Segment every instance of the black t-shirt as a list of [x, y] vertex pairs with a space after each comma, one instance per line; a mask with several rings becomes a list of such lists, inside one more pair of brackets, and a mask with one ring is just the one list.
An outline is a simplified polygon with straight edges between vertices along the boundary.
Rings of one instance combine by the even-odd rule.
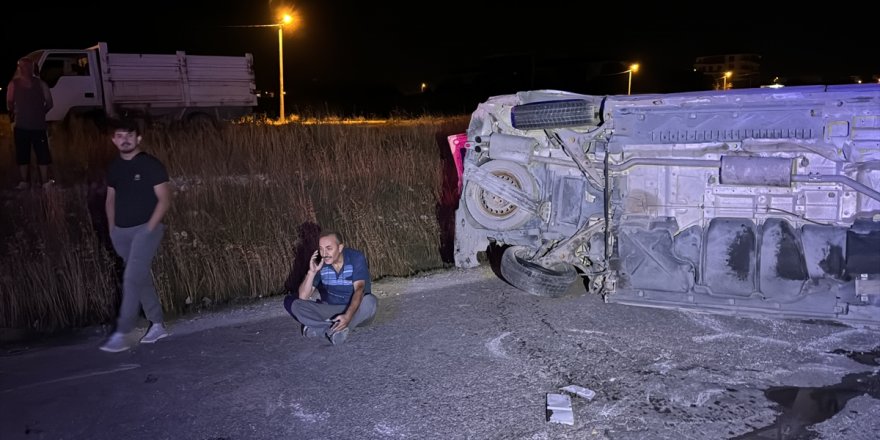
[[167, 172], [164, 166], [159, 160], [145, 152], [141, 152], [128, 161], [118, 156], [110, 165], [107, 176], [108, 186], [115, 189], [115, 225], [119, 227], [131, 227], [140, 225], [148, 222], [158, 202], [153, 186], [169, 181]]

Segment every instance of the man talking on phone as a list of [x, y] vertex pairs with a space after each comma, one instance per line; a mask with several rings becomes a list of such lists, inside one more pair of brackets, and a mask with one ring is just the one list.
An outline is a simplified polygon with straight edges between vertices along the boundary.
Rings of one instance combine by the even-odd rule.
[[[375, 315], [377, 308], [377, 299], [371, 292], [370, 274], [367, 260], [362, 252], [344, 246], [341, 235], [336, 232], [323, 232], [319, 239], [319, 249], [312, 254], [307, 274], [299, 286], [297, 297], [289, 296], [285, 299], [284, 307], [302, 326], [302, 334], [306, 337], [326, 336], [334, 346], [341, 344], [348, 338], [350, 329], [369, 323]], [[321, 296], [315, 301], [311, 300], [316, 292]]]

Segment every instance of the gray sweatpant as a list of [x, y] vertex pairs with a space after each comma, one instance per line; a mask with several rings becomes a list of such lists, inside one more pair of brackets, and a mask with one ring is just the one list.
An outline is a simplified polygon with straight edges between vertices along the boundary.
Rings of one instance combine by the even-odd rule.
[[[294, 317], [298, 321], [302, 324], [315, 329], [320, 334], [326, 334], [332, 323], [325, 321], [334, 316], [345, 312], [347, 305], [336, 305], [306, 300], [295, 299], [290, 306], [290, 312]], [[353, 329], [362, 324], [368, 324], [376, 314], [377, 306], [377, 298], [371, 294], [365, 294], [351, 321], [348, 325], [348, 329]]]
[[138, 320], [139, 312], [142, 306], [146, 316], [152, 323], [163, 323], [163, 312], [153, 282], [151, 270], [152, 260], [156, 254], [165, 230], [165, 225], [160, 223], [153, 231], [148, 231], [146, 223], [138, 226], [125, 228], [119, 227], [113, 227], [110, 234], [111, 240], [115, 250], [124, 261], [125, 265], [123, 278], [123, 294], [117, 322], [116, 332], [128, 333], [133, 330]]

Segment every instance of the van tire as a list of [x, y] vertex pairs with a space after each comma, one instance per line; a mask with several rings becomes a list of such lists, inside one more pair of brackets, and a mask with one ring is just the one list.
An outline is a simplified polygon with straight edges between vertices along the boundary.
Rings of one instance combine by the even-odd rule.
[[588, 101], [579, 99], [567, 99], [569, 100], [546, 101], [515, 105], [511, 111], [511, 125], [515, 128], [522, 130], [531, 130], [583, 126], [593, 126], [598, 125], [596, 114], [597, 110], [594, 105]]
[[[467, 211], [475, 222], [487, 229], [501, 231], [514, 229], [522, 225], [532, 218], [532, 214], [485, 190], [473, 181], [467, 183], [464, 193]], [[522, 191], [534, 197], [537, 192], [537, 185], [534, 178], [525, 167], [512, 161], [502, 160], [491, 160], [479, 166], [484, 170], [511, 183]]]
[[528, 248], [521, 246], [511, 246], [506, 249], [502, 256], [500, 266], [502, 277], [511, 285], [532, 295], [550, 297], [562, 297], [577, 278], [577, 272], [572, 265], [565, 263], [556, 263], [551, 269], [522, 258]]

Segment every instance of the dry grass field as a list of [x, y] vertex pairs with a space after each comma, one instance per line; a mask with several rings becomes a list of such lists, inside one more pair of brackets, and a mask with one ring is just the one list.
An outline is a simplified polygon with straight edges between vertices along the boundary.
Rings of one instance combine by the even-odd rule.
[[[174, 205], [166, 218], [167, 232], [154, 265], [154, 276], [165, 310], [175, 316], [203, 308], [281, 293], [304, 272], [307, 257], [316, 247], [318, 230], [331, 229], [342, 233], [348, 246], [363, 250], [369, 258], [372, 277], [403, 276], [448, 265], [455, 194], [454, 168], [445, 137], [466, 130], [467, 116], [446, 118], [429, 117], [373, 123], [343, 123], [335, 120], [303, 121], [278, 126], [261, 120], [225, 124], [217, 128], [153, 124], [145, 130], [143, 148], [165, 162], [174, 187]], [[110, 246], [103, 206], [105, 192], [104, 169], [117, 152], [108, 137], [89, 122], [74, 120], [70, 125], [51, 127], [51, 141], [57, 189], [13, 191], [17, 178], [8, 119], [0, 120], [2, 188], [0, 200], [0, 328], [48, 331], [112, 322], [120, 298], [119, 281], [122, 265]]]

